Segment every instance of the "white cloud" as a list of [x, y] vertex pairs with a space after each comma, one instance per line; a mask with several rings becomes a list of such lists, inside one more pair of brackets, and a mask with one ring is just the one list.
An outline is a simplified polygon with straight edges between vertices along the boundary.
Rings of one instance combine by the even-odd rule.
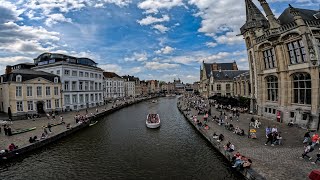
[[[200, 10], [194, 15], [202, 18], [201, 27], [197, 30], [213, 38], [217, 43], [222, 44], [228, 44], [243, 43], [243, 40], [239, 41], [240, 37], [235, 37], [235, 35], [240, 33], [240, 28], [245, 22], [246, 14], [244, 2], [245, 1], [233, 0], [188, 0], [189, 4], [197, 6], [197, 8]], [[226, 21], [226, 15], [228, 15], [228, 19]]]
[[131, 68], [128, 70], [129, 74], [133, 75], [139, 73], [143, 71], [143, 68], [141, 67], [134, 67], [132, 68]]
[[177, 68], [180, 66], [177, 64], [163, 63], [155, 62], [146, 62], [145, 67], [146, 68], [152, 70], [168, 69], [172, 69]]
[[155, 51], [156, 54], [169, 54], [171, 53], [176, 49], [169, 46], [166, 46], [164, 47], [159, 50]]
[[131, 57], [127, 57], [123, 60], [128, 61], [139, 61], [137, 62], [147, 61], [148, 59], [148, 54], [145, 52], [140, 53], [134, 52], [132, 56]]
[[145, 10], [145, 13], [155, 13], [155, 14], [159, 12], [159, 10], [164, 9], [170, 10], [171, 8], [179, 6], [185, 6], [183, 2], [183, 0], [144, 0], [138, 4], [138, 8]]
[[72, 23], [72, 20], [70, 18], [66, 18], [63, 14], [59, 14], [55, 13], [57, 14], [51, 14], [47, 15], [47, 19], [45, 20], [45, 24], [50, 27], [53, 25], [58, 23], [59, 22], [65, 22]]
[[169, 29], [169, 28], [163, 25], [159, 24], [155, 25], [152, 27], [152, 28], [157, 30], [162, 33], [164, 33], [168, 31]]
[[211, 47], [215, 47], [219, 44], [212, 42], [208, 42], [207, 41], [206, 46]]
[[98, 67], [99, 67], [105, 71], [112, 72], [114, 72], [118, 74], [122, 72], [122, 67], [116, 64], [105, 64], [103, 65], [98, 65]]
[[162, 16], [161, 18], [157, 18], [152, 16], [148, 16], [143, 19], [136, 21], [141, 25], [148, 25], [156, 23], [164, 22], [168, 22], [170, 19], [171, 18], [167, 15]]

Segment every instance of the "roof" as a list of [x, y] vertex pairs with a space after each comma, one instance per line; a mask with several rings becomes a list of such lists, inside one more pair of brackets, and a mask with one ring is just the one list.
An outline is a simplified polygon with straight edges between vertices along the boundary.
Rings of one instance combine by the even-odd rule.
[[103, 72], [104, 77], [107, 78], [122, 78], [120, 76], [113, 72]]
[[60, 83], [60, 79], [59, 76], [49, 73], [41, 71], [37, 71], [30, 69], [16, 69], [18, 70], [13, 70], [10, 74], [6, 74], [2, 75], [3, 79], [3, 82], [15, 82], [16, 80], [16, 76], [21, 75], [22, 77], [22, 82], [26, 81], [40, 77], [52, 82], [54, 82], [54, 78], [58, 78]]
[[128, 76], [122, 76], [122, 78], [123, 78], [127, 81], [134, 81], [139, 80], [133, 76], [126, 75]]
[[[303, 20], [309, 20], [316, 21], [320, 21], [320, 19], [317, 19], [313, 16], [319, 12], [320, 11], [310, 10], [306, 9], [294, 8], [294, 10], [298, 11]], [[279, 20], [281, 25], [287, 24], [292, 22], [294, 21], [294, 17], [290, 12], [291, 8], [293, 8], [294, 7], [289, 7], [285, 9], [283, 13], [279, 16], [278, 20]]]
[[223, 71], [225, 70], [236, 71], [238, 70], [234, 70], [234, 62], [232, 63], [203, 63], [205, 71], [206, 71], [207, 78], [209, 78], [212, 70], [215, 71], [217, 71], [213, 69], [213, 65], [217, 66], [217, 70], [220, 69]]
[[236, 77], [241, 74], [248, 72], [248, 70], [224, 70], [220, 71], [212, 71], [212, 74], [209, 75], [212, 75], [215, 80], [233, 80], [234, 77]]

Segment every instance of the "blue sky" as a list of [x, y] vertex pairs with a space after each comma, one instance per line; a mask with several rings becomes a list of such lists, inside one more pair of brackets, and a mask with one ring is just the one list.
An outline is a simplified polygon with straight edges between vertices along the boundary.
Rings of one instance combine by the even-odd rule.
[[[116, 72], [120, 75], [134, 75], [142, 79], [154, 79], [171, 81], [175, 78], [180, 78], [185, 82], [193, 82], [199, 80], [199, 68], [202, 61], [209, 62], [237, 62], [240, 69], [248, 69], [247, 58], [244, 42], [241, 36], [235, 36], [239, 33], [239, 29], [245, 22], [245, 11], [244, 0], [14, 0], [10, 1], [6, 0], [0, 3], [0, 73], [4, 72], [5, 65], [25, 62], [29, 62], [43, 52], [54, 52], [77, 56], [83, 56], [88, 57], [96, 61], [103, 70]], [[268, 0], [269, 4], [276, 15], [280, 15], [289, 3], [295, 7], [318, 10], [320, 0]], [[261, 9], [257, 0], [253, 0], [257, 5]]]

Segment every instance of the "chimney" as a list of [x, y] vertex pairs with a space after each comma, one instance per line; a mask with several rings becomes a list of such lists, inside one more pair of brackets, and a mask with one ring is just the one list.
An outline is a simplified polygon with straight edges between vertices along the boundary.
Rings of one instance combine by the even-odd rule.
[[233, 70], [238, 70], [237, 64], [235, 60], [233, 63]]
[[9, 74], [12, 73], [12, 66], [8, 66], [10, 65], [6, 66], [5, 74]]

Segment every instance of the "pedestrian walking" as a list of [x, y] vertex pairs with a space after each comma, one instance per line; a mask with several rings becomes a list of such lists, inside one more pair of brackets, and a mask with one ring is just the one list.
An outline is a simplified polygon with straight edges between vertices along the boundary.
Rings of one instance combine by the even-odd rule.
[[47, 126], [50, 133], [52, 132], [51, 129], [52, 125], [49, 123], [48, 122], [48, 126]]
[[267, 136], [267, 143], [266, 141], [265, 145], [268, 145], [269, 141], [271, 144], [271, 146], [274, 146], [273, 141], [273, 134], [270, 132]]
[[303, 154], [301, 155], [303, 156], [299, 158], [303, 159], [305, 157], [309, 158], [310, 161], [312, 159], [312, 157], [308, 156], [308, 153], [312, 152], [314, 149], [312, 146], [312, 142], [311, 141], [305, 149]]
[[320, 152], [318, 152], [316, 156], [318, 157], [316, 158], [315, 162], [312, 162], [312, 164], [316, 164], [318, 160], [319, 162], [320, 160]]

